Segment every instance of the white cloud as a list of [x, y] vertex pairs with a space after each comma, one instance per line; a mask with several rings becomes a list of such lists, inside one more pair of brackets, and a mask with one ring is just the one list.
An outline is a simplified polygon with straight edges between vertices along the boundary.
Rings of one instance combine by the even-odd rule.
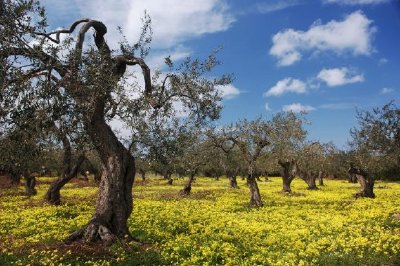
[[383, 94], [381, 95], [385, 94], [389, 94], [395, 91], [394, 90], [393, 88], [388, 88], [386, 87], [381, 89], [380, 94]]
[[306, 112], [308, 112], [316, 110], [315, 108], [309, 105], [303, 105], [299, 103], [295, 103], [288, 105], [284, 105], [282, 108], [283, 111], [287, 112], [291, 111], [295, 113]]
[[330, 87], [339, 86], [353, 83], [362, 82], [364, 81], [364, 77], [362, 74], [358, 74], [353, 71], [352, 71], [345, 67], [340, 68], [326, 69], [325, 68], [320, 71], [317, 77], [319, 79], [323, 81]]
[[297, 79], [294, 79], [289, 77], [279, 81], [272, 87], [266, 92], [264, 93], [264, 97], [274, 96], [278, 96], [283, 94], [285, 93], [292, 92], [300, 94], [302, 93], [306, 93], [307, 88], [306, 84], [302, 81]]
[[293, 6], [299, 5], [301, 3], [297, 0], [277, 0], [279, 1], [274, 0], [276, 1], [271, 1], [259, 3], [256, 6], [258, 12], [263, 13], [270, 13], [276, 11], [282, 10]]
[[227, 30], [235, 20], [233, 16], [230, 12], [226, 0], [202, 0], [204, 1], [190, 0], [183, 1], [179, 0], [122, 0], [118, 1], [106, 0], [101, 1], [93, 0], [80, 1], [75, 0], [74, 3], [80, 11], [81, 16], [86, 17], [90, 16], [91, 18], [103, 21], [108, 28], [108, 32], [106, 36], [108, 41], [116, 44], [120, 37], [116, 30], [117, 26], [121, 26], [129, 42], [134, 43], [138, 38], [142, 24], [141, 20], [146, 9], [152, 20], [153, 38], [152, 47], [160, 49], [169, 48], [185, 40], [205, 34]]
[[367, 5], [371, 4], [374, 5], [378, 4], [387, 3], [391, 1], [392, 0], [323, 0], [324, 3], [328, 3], [332, 4], [332, 3], [344, 5]]
[[302, 59], [302, 54], [306, 51], [313, 51], [314, 53], [324, 51], [331, 51], [339, 55], [348, 52], [354, 55], [369, 55], [372, 51], [372, 36], [376, 29], [370, 25], [373, 23], [360, 11], [356, 11], [347, 16], [341, 21], [332, 20], [326, 24], [322, 24], [318, 20], [306, 31], [297, 31], [293, 29], [286, 29], [275, 34], [272, 39], [273, 45], [268, 53], [278, 58], [278, 65], [283, 66], [291, 65]]
[[265, 102], [265, 110], [267, 111], [271, 111], [272, 110], [267, 102], [266, 104]]
[[220, 91], [221, 95], [223, 99], [230, 99], [234, 98], [240, 94], [241, 93], [240, 90], [233, 85], [231, 84], [227, 84], [229, 85], [220, 85], [216, 86], [217, 90]]

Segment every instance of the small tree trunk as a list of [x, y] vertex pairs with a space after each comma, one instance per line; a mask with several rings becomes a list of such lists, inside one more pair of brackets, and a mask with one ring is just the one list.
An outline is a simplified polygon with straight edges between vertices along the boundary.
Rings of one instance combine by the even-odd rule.
[[36, 184], [36, 180], [35, 176], [33, 176], [29, 174], [24, 174], [25, 184], [25, 191], [26, 195], [30, 196], [38, 194], [35, 188]]
[[257, 183], [255, 178], [250, 174], [247, 177], [247, 183], [249, 187], [250, 193], [250, 206], [253, 207], [262, 207], [263, 205], [261, 198], [261, 197]]
[[269, 179], [269, 175], [266, 171], [265, 175], [264, 179], [265, 177], [265, 182], [269, 182], [272, 180]]
[[144, 170], [143, 169], [139, 169], [139, 170], [143, 183], [146, 179], [146, 174]]
[[194, 174], [190, 174], [189, 179], [185, 186], [184, 186], [183, 190], [180, 191], [181, 196], [182, 195], [186, 195], [185, 196], [189, 195], [191, 191], [191, 187], [194, 180]]
[[323, 180], [325, 173], [323, 171], [319, 171], [318, 178], [319, 182], [319, 186], [324, 186], [324, 181]]
[[257, 175], [256, 178], [257, 181], [262, 182], [262, 180], [261, 180], [259, 175]]
[[168, 185], [172, 185], [174, 180], [171, 178], [169, 178], [167, 183]]
[[236, 175], [229, 175], [230, 185], [231, 188], [238, 188], [237, 179]]
[[61, 202], [60, 195], [60, 191], [64, 186], [66, 184], [73, 178], [77, 176], [78, 171], [85, 159], [85, 158], [84, 154], [80, 155], [76, 163], [72, 168], [70, 171], [70, 167], [67, 167], [60, 177], [55, 181], [51, 184], [45, 196], [45, 200], [49, 203], [55, 205], [59, 205]]

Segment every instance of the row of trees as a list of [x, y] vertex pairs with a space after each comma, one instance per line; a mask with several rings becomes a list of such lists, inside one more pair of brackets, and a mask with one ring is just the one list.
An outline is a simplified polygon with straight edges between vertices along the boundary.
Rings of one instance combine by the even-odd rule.
[[[145, 13], [141, 36], [133, 46], [125, 40], [121, 41], [119, 49], [113, 50], [106, 41], [107, 27], [99, 20], [83, 19], [73, 22], [69, 28], [49, 32], [45, 11], [36, 0], [0, 0], [0, 130], [0, 171], [9, 174], [16, 183], [22, 175], [26, 180], [27, 193], [34, 193], [34, 172], [39, 172], [42, 166], [58, 165], [58, 178], [50, 187], [45, 199], [54, 204], [59, 204], [61, 187], [85, 167], [94, 174], [100, 185], [95, 213], [86, 226], [69, 236], [68, 241], [80, 240], [112, 242], [117, 238], [132, 239], [126, 222], [132, 211], [132, 187], [136, 171], [135, 158], [142, 177], [150, 169], [161, 174], [172, 184], [171, 174], [190, 176], [181, 193], [189, 194], [195, 175], [201, 172], [217, 177], [223, 174], [229, 176], [232, 187], [237, 186], [236, 176], [244, 175], [250, 188], [251, 206], [261, 206], [262, 202], [257, 183], [257, 177], [282, 170], [284, 192], [291, 193], [290, 182], [296, 176], [303, 178], [311, 189], [315, 189], [315, 180], [328, 174], [342, 176], [350, 162], [354, 163], [349, 173], [357, 175], [360, 180], [374, 169], [371, 162], [379, 162], [389, 155], [395, 166], [388, 173], [398, 173], [399, 159], [398, 109], [392, 102], [382, 109], [360, 113], [361, 129], [353, 130], [353, 151], [345, 153], [337, 150], [333, 145], [306, 141], [306, 133], [303, 127], [304, 118], [291, 113], [279, 113], [270, 120], [258, 119], [253, 121], [243, 120], [222, 128], [211, 128], [209, 123], [219, 117], [221, 96], [217, 88], [231, 82], [230, 74], [211, 79], [209, 74], [219, 63], [214, 52], [204, 60], [188, 58], [177, 65], [168, 57], [165, 61], [168, 70], [151, 72], [145, 61], [151, 40], [151, 19]], [[125, 123], [134, 133], [123, 142], [108, 124], [116, 120]], [[128, 71], [130, 66], [140, 67], [144, 86], [139, 86], [134, 72]], [[187, 115], [183, 119], [174, 106], [179, 103]], [[389, 123], [380, 124], [381, 119], [387, 119], [386, 113], [390, 113]], [[365, 177], [365, 187], [374, 182]]]

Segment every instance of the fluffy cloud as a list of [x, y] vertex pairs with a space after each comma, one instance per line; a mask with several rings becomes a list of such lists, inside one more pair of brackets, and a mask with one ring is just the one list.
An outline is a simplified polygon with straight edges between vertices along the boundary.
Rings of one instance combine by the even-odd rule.
[[231, 99], [239, 95], [240, 94], [240, 90], [231, 84], [227, 84], [229, 85], [223, 85], [216, 86], [217, 90], [219, 90], [223, 99]]
[[309, 51], [317, 52], [326, 51], [332, 51], [337, 54], [348, 52], [354, 55], [367, 55], [371, 53], [372, 49], [371, 41], [375, 28], [371, 26], [372, 22], [359, 10], [348, 15], [341, 21], [333, 20], [324, 25], [319, 21], [315, 22], [307, 31], [297, 31], [293, 29], [288, 29], [281, 31], [274, 35], [272, 39], [273, 45], [269, 52], [270, 54], [278, 59], [278, 65], [283, 66], [289, 66], [302, 59], [302, 53]]
[[391, 1], [392, 0], [323, 0], [324, 3], [328, 3], [332, 4], [332, 3], [336, 4], [347, 5], [367, 5], [371, 4], [375, 5], [378, 4], [387, 3]]
[[307, 87], [305, 83], [301, 80], [295, 79], [289, 77], [279, 81], [272, 87], [266, 92], [264, 93], [264, 97], [274, 96], [278, 96], [289, 92], [299, 93], [298, 94], [304, 93], [307, 91]]
[[153, 38], [152, 47], [160, 49], [169, 48], [185, 40], [205, 34], [227, 30], [235, 20], [233, 16], [229, 11], [229, 7], [225, 0], [202, 0], [204, 1], [190, 0], [183, 1], [177, 0], [122, 0], [118, 1], [106, 0], [101, 1], [93, 0], [80, 1], [74, 0], [74, 4], [79, 11], [82, 17], [89, 17], [103, 21], [107, 26], [109, 30], [107, 35], [109, 42], [116, 43], [121, 38], [116, 30], [117, 26], [121, 26], [128, 40], [133, 43], [138, 39], [142, 25], [141, 20], [146, 9], [152, 20]]
[[269, 103], [265, 103], [265, 110], [267, 111], [271, 111], [272, 110], [269, 105]]
[[339, 86], [347, 84], [355, 83], [364, 81], [364, 76], [361, 74], [357, 74], [345, 67], [340, 68], [326, 69], [325, 68], [320, 71], [317, 77], [319, 79], [323, 81], [330, 87]]
[[284, 105], [282, 108], [283, 111], [287, 112], [291, 111], [295, 113], [306, 112], [314, 111], [315, 109], [315, 108], [309, 105], [303, 105], [299, 103], [295, 103], [288, 105]]

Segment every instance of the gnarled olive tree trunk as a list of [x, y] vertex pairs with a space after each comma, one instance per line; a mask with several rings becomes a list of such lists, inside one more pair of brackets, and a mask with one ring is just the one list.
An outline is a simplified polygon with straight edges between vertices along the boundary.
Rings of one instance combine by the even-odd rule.
[[316, 180], [318, 177], [318, 173], [317, 173], [313, 171], [301, 171], [300, 174], [301, 179], [302, 179], [306, 182], [308, 186], [307, 189], [310, 190], [318, 190], [318, 188], [316, 185]]
[[293, 160], [289, 161], [289, 160], [284, 161], [280, 160], [278, 160], [278, 163], [282, 168], [281, 172], [283, 184], [282, 191], [284, 193], [291, 193], [291, 183], [295, 177], [297, 173], [297, 165], [295, 161]]
[[354, 166], [352, 163], [348, 171], [350, 175], [355, 175], [357, 179], [361, 186], [361, 191], [355, 194], [356, 198], [361, 197], [375, 198], [375, 195], [373, 191], [374, 187], [374, 179], [369, 173], [362, 169]]
[[117, 238], [132, 239], [128, 229], [127, 221], [132, 211], [133, 205], [132, 190], [135, 173], [135, 165], [134, 158], [118, 139], [104, 119], [104, 102], [99, 101], [90, 120], [85, 122], [86, 131], [90, 137], [100, 157], [103, 166], [95, 212], [92, 218], [86, 226], [72, 234], [66, 241], [74, 241], [82, 238], [89, 242], [102, 241], [107, 244], [111, 244]]
[[252, 174], [248, 174], [247, 179], [247, 185], [249, 186], [250, 194], [250, 206], [253, 207], [262, 207], [263, 205], [263, 203], [261, 199], [261, 195], [259, 190], [257, 182], [255, 178]]

